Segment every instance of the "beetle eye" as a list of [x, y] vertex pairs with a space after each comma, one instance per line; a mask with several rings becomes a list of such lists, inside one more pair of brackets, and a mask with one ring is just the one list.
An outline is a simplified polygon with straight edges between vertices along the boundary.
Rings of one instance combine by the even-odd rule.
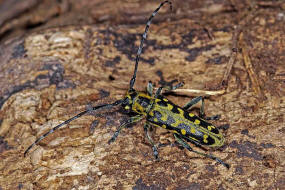
[[126, 98], [124, 99], [122, 104], [129, 104], [129, 98]]

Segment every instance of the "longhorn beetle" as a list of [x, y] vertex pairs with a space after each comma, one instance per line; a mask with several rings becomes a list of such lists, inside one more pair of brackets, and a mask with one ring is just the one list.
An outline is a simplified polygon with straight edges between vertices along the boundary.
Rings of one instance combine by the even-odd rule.
[[[192, 143], [199, 147], [205, 146], [214, 147], [221, 147], [224, 143], [224, 137], [215, 126], [206, 120], [214, 120], [219, 118], [219, 116], [205, 117], [204, 110], [204, 99], [200, 96], [193, 99], [183, 107], [179, 107], [164, 97], [161, 92], [163, 88], [170, 91], [183, 86], [183, 83], [179, 83], [174, 86], [162, 86], [158, 88], [154, 95], [153, 92], [153, 86], [151, 82], [148, 83], [147, 88], [147, 93], [136, 91], [133, 87], [135, 83], [139, 60], [142, 52], [144, 41], [146, 40], [148, 31], [152, 20], [162, 6], [166, 3], [170, 4], [170, 9], [172, 9], [172, 5], [170, 1], [164, 1], [159, 6], [151, 15], [148, 20], [136, 55], [134, 72], [130, 82], [130, 86], [124, 98], [116, 101], [110, 104], [106, 104], [93, 107], [87, 109], [75, 116], [56, 126], [41, 136], [32, 144], [28, 147], [24, 153], [25, 157], [31, 148], [37, 144], [47, 136], [64, 125], [65, 125], [90, 112], [97, 110], [114, 108], [112, 107], [120, 105], [128, 113], [134, 115], [121, 125], [118, 128], [112, 137], [108, 142], [109, 144], [115, 141], [121, 130], [130, 124], [137, 122], [146, 117], [146, 122], [144, 125], [144, 131], [149, 142], [152, 146], [154, 157], [158, 160], [158, 152], [157, 147], [149, 134], [149, 127], [154, 126], [161, 127], [172, 132], [177, 142], [185, 148], [190, 151], [212, 159], [229, 168], [229, 165], [218, 158], [210, 154], [207, 154], [193, 150], [187, 143], [187, 141]], [[197, 102], [201, 101], [200, 113], [199, 117], [187, 111]]]

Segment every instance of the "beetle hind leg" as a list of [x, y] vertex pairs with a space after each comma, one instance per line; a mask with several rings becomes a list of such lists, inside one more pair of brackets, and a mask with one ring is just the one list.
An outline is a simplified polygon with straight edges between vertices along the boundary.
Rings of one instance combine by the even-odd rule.
[[221, 125], [216, 128], [220, 129], [225, 130], [229, 129], [230, 125], [228, 124], [223, 124], [225, 125]]
[[227, 168], [229, 169], [230, 166], [219, 158], [214, 156], [210, 154], [207, 154], [193, 150], [186, 141], [181, 138], [178, 134], [174, 134], [174, 136], [177, 142], [183, 146], [185, 148], [190, 151], [206, 157], [212, 159], [221, 164]]

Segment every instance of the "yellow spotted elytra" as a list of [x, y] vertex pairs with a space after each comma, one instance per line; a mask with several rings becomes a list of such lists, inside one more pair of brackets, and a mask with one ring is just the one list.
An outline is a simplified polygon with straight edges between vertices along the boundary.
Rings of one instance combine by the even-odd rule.
[[[121, 105], [125, 111], [133, 116], [120, 126], [118, 128], [112, 137], [108, 142], [109, 144], [115, 141], [121, 130], [130, 124], [137, 122], [146, 117], [146, 122], [144, 125], [144, 130], [147, 138], [151, 145], [152, 145], [153, 153], [156, 159], [158, 158], [158, 151], [156, 146], [149, 134], [149, 127], [154, 126], [161, 127], [173, 133], [176, 141], [181, 145], [188, 150], [212, 159], [229, 168], [229, 165], [220, 159], [212, 155], [193, 150], [187, 142], [191, 142], [197, 146], [220, 147], [224, 144], [224, 138], [219, 129], [212, 124], [207, 120], [219, 119], [219, 116], [205, 117], [204, 110], [204, 102], [203, 97], [200, 96], [193, 99], [183, 107], [177, 106], [162, 95], [162, 89], [164, 88], [169, 91], [174, 90], [182, 86], [184, 83], [180, 83], [175, 86], [161, 86], [153, 95], [153, 86], [151, 82], [148, 83], [146, 93], [137, 91], [133, 88], [136, 78], [139, 60], [143, 48], [144, 40], [146, 40], [148, 31], [152, 20], [159, 10], [165, 3], [169, 3], [171, 8], [171, 1], [163, 1], [160, 5], [152, 14], [148, 20], [136, 55], [134, 73], [130, 81], [130, 86], [124, 98], [116, 101], [110, 104], [99, 105], [85, 110], [77, 115], [56, 126], [41, 136], [32, 144], [27, 148], [24, 154], [26, 156], [30, 149], [42, 140], [48, 135], [52, 133], [59, 128], [88, 113], [96, 110], [109, 109], [115, 106]], [[199, 117], [188, 111], [193, 105], [199, 102], [200, 101], [203, 103], [200, 109], [200, 113]]]

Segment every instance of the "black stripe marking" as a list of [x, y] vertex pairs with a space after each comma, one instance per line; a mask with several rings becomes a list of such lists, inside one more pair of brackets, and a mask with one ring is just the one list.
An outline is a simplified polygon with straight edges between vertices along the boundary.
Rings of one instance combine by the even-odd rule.
[[188, 120], [192, 122], [196, 121], [194, 120], [197, 119], [197, 116], [190, 117], [189, 114], [189, 112], [184, 111], [184, 117]]
[[157, 104], [160, 106], [167, 107], [167, 104], [169, 104], [162, 99], [159, 99], [162, 101], [158, 101]]
[[180, 114], [180, 113], [177, 106], [175, 105], [173, 105], [173, 107], [171, 111], [174, 113], [179, 114]]

